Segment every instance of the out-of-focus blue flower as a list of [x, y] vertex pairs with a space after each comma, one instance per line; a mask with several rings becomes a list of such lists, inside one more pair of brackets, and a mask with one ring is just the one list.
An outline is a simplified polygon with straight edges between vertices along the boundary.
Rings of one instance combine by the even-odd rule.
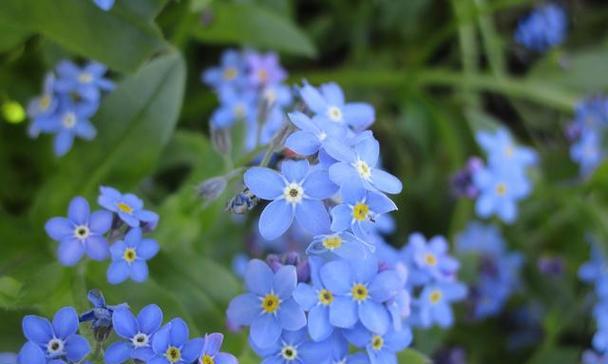
[[604, 354], [598, 353], [592, 350], [587, 350], [583, 352], [582, 360], [582, 364], [608, 364], [608, 354]]
[[245, 61], [240, 51], [229, 49], [222, 54], [220, 66], [209, 69], [203, 72], [202, 77], [203, 82], [216, 89], [221, 89], [225, 87], [235, 87], [242, 86], [245, 81]]
[[71, 148], [76, 137], [89, 141], [95, 138], [97, 131], [89, 119], [94, 114], [95, 110], [91, 105], [83, 103], [76, 103], [69, 101], [69, 99], [64, 98], [60, 100], [59, 109], [50, 117], [40, 120], [36, 127], [38, 131], [42, 132], [55, 134], [54, 145], [54, 151], [57, 156], [62, 156], [68, 153]]
[[83, 337], [77, 334], [79, 322], [77, 313], [73, 307], [64, 307], [57, 312], [54, 317], [52, 323], [47, 319], [39, 316], [29, 315], [24, 317], [22, 325], [24, 334], [28, 341], [22, 348], [18, 357], [19, 364], [55, 364], [62, 363], [66, 360], [73, 362], [77, 362], [83, 359], [90, 351], [90, 346], [87, 340]]
[[232, 354], [221, 352], [220, 351], [223, 341], [224, 336], [220, 333], [213, 333], [205, 335], [203, 349], [197, 364], [238, 364], [238, 360]]
[[536, 164], [538, 158], [536, 152], [529, 148], [516, 145], [508, 131], [503, 127], [494, 132], [480, 131], [476, 133], [476, 142], [483, 148], [487, 155], [489, 164], [493, 167], [516, 172], [532, 166]]
[[248, 52], [245, 56], [246, 63], [249, 68], [249, 79], [252, 84], [256, 86], [263, 86], [278, 83], [282, 81], [286, 78], [287, 74], [280, 65], [278, 57], [276, 53], [261, 54], [253, 52]]
[[476, 221], [470, 221], [467, 225], [464, 231], [459, 234], [456, 239], [457, 251], [465, 253], [477, 253], [495, 255], [502, 254], [506, 249], [504, 239], [498, 229], [495, 225], [486, 225]]
[[310, 340], [305, 329], [293, 331], [284, 331], [280, 338], [274, 342], [270, 347], [260, 347], [250, 338], [251, 343], [254, 350], [259, 356], [263, 358], [262, 364], [280, 364], [303, 363], [321, 363], [326, 359], [328, 354], [331, 349], [328, 343], [323, 342], [317, 343]]
[[187, 324], [180, 318], [175, 318], [165, 325], [153, 335], [152, 342], [153, 357], [146, 362], [149, 364], [190, 364], [198, 360], [203, 350], [204, 342], [202, 338], [189, 339], [189, 330]]
[[425, 286], [418, 300], [413, 303], [416, 310], [416, 316], [417, 322], [422, 328], [427, 328], [437, 324], [441, 327], [445, 328], [450, 327], [453, 323], [453, 315], [451, 303], [461, 300], [466, 297], [467, 291], [466, 286], [458, 282], [441, 282]]
[[604, 159], [605, 157], [605, 153], [600, 143], [600, 136], [594, 132], [591, 131], [583, 133], [579, 139], [571, 146], [570, 153], [571, 159], [579, 164], [583, 175], [587, 175], [597, 168]]
[[515, 39], [518, 43], [531, 50], [538, 52], [542, 52], [561, 44], [565, 39], [567, 32], [567, 19], [565, 10], [560, 6], [556, 4], [547, 4], [532, 11], [529, 15], [519, 22], [515, 34]]
[[58, 93], [63, 94], [71, 94], [76, 95], [82, 99], [92, 103], [98, 104], [101, 96], [101, 91], [110, 91], [114, 89], [114, 83], [103, 77], [107, 71], [107, 67], [97, 62], [91, 62], [81, 68], [74, 63], [66, 60], [59, 63], [56, 68], [57, 76], [55, 83], [55, 88]]
[[231, 301], [227, 311], [228, 319], [236, 325], [251, 325], [250, 334], [250, 339], [257, 347], [266, 348], [274, 346], [284, 330], [294, 331], [300, 329], [306, 325], [306, 318], [303, 310], [291, 296], [297, 284], [297, 276], [295, 266], [284, 266], [274, 274], [267, 264], [262, 261], [254, 259], [249, 263], [245, 276], [245, 282], [249, 293], [238, 296]]
[[257, 109], [256, 94], [251, 91], [239, 91], [233, 88], [223, 88], [219, 90], [220, 107], [214, 111], [211, 117], [211, 125], [215, 128], [228, 128], [238, 121], [246, 122], [247, 125], [256, 123]]
[[261, 99], [265, 102], [266, 106], [275, 110], [279, 110], [292, 104], [293, 100], [293, 95], [290, 87], [286, 85], [279, 83], [266, 85], [261, 92]]
[[281, 165], [281, 174], [269, 168], [257, 167], [250, 168], [244, 175], [244, 183], [257, 197], [267, 200], [273, 200], [266, 207], [262, 213], [258, 224], [261, 235], [266, 239], [272, 240], [283, 234], [289, 227], [295, 218], [301, 226], [313, 233], [320, 234], [329, 232], [329, 216], [322, 200], [331, 196], [336, 192], [337, 188], [329, 179], [327, 171], [320, 168], [311, 168], [307, 160], [301, 161], [284, 161]]
[[584, 99], [577, 104], [575, 111], [575, 115], [567, 130], [568, 137], [572, 142], [570, 153], [571, 159], [580, 165], [580, 171], [583, 176], [589, 175], [603, 161], [606, 156], [606, 150], [602, 146], [605, 139], [608, 126], [608, 99], [603, 96], [599, 95]]
[[318, 89], [305, 82], [300, 91], [301, 97], [309, 108], [318, 116], [322, 117], [329, 122], [351, 127], [354, 131], [361, 131], [366, 129], [375, 121], [375, 112], [372, 106], [366, 103], [346, 103], [342, 89], [336, 83], [329, 83], [321, 85]]
[[82, 197], [78, 196], [71, 200], [68, 210], [68, 214], [67, 218], [59, 217], [54, 217], [47, 221], [45, 228], [48, 235], [54, 240], [59, 241], [58, 254], [58, 258], [61, 264], [68, 266], [72, 266], [79, 262], [85, 253], [92, 259], [101, 261], [109, 257], [109, 245], [103, 234], [109, 231], [112, 225], [112, 215], [106, 211], [96, 211], [91, 214], [88, 202]]
[[31, 100], [28, 105], [27, 112], [28, 117], [32, 120], [28, 130], [29, 135], [32, 137], [37, 137], [44, 125], [48, 124], [48, 119], [54, 115], [58, 107], [59, 101], [54, 92], [55, 75], [49, 72], [45, 77], [42, 95]]
[[346, 130], [339, 125], [327, 122], [324, 118], [317, 116], [310, 118], [301, 112], [296, 112], [288, 114], [292, 123], [297, 126], [300, 130], [295, 132], [288, 137], [285, 144], [286, 147], [303, 156], [309, 156], [318, 152], [321, 147], [328, 138], [338, 138], [343, 139], [346, 134]]
[[17, 364], [18, 362], [18, 358], [17, 354], [11, 353], [0, 353], [0, 364]]
[[402, 282], [396, 272], [392, 270], [378, 271], [378, 261], [371, 255], [364, 259], [355, 260], [348, 263], [342, 260], [328, 262], [320, 270], [320, 278], [324, 286], [333, 294], [334, 298], [329, 308], [329, 320], [333, 326], [343, 328], [352, 328], [359, 321], [368, 329], [374, 332], [384, 334], [389, 330], [390, 318], [387, 308], [383, 304], [396, 295], [402, 287]]
[[357, 259], [366, 256], [373, 247], [366, 242], [358, 238], [352, 234], [346, 231], [341, 231], [343, 232], [332, 234], [324, 234], [315, 236], [306, 251], [309, 255], [318, 255], [333, 254], [344, 259]]
[[413, 336], [410, 328], [408, 327], [398, 331], [392, 330], [382, 334], [371, 332], [362, 325], [358, 324], [352, 329], [343, 331], [348, 341], [359, 348], [364, 348], [369, 356], [369, 360], [371, 364], [398, 364], [397, 353], [405, 349], [411, 344]]
[[112, 316], [114, 311], [123, 308], [130, 308], [126, 303], [115, 305], [107, 305], [103, 294], [98, 289], [93, 289], [86, 294], [88, 299], [92, 304], [94, 308], [86, 312], [79, 316], [79, 322], [90, 322], [97, 341], [104, 341], [111, 332], [112, 328]]
[[127, 341], [120, 341], [113, 343], [105, 350], [104, 359], [107, 364], [118, 364], [123, 363], [130, 359], [136, 359], [146, 362], [154, 356], [152, 348], [152, 340], [153, 336], [162, 325], [163, 318], [163, 314], [161, 310], [157, 305], [152, 304], [143, 308], [136, 317], [128, 308], [123, 308], [116, 310], [113, 314], [112, 319], [114, 330], [118, 336]]
[[94, 0], [95, 4], [100, 8], [103, 10], [108, 11], [114, 6], [115, 0]]
[[364, 241], [369, 241], [368, 235], [371, 231], [376, 217], [398, 209], [392, 200], [382, 193], [365, 190], [346, 185], [341, 189], [342, 195], [342, 203], [334, 207], [331, 211], [332, 220], [331, 225], [331, 229], [336, 232], [342, 232], [348, 229], [352, 230], [356, 237]]
[[392, 194], [400, 193], [402, 189], [402, 183], [398, 178], [376, 167], [379, 159], [379, 144], [377, 140], [371, 136], [362, 137], [352, 148], [341, 141], [337, 139], [328, 139], [324, 146], [325, 151], [332, 157], [338, 161], [329, 167], [329, 174], [332, 181], [341, 187], [348, 185], [353, 186], [360, 187], [373, 191], [379, 191]]
[[102, 186], [100, 189], [100, 194], [98, 198], [99, 205], [112, 212], [116, 213], [121, 220], [129, 226], [133, 228], [143, 226], [149, 229], [154, 229], [158, 223], [159, 217], [157, 214], [151, 211], [143, 209], [143, 201], [133, 194], [122, 194], [117, 190], [110, 187]]
[[142, 231], [138, 228], [133, 228], [128, 232], [123, 240], [116, 241], [111, 248], [112, 262], [109, 267], [107, 273], [107, 279], [112, 284], [118, 284], [123, 282], [129, 278], [136, 282], [144, 282], [148, 277], [148, 270], [147, 261], [154, 257], [159, 252], [159, 245], [155, 240], [142, 238]]
[[444, 237], [440, 236], [432, 237], [428, 242], [422, 234], [418, 233], [412, 233], [409, 238], [408, 243], [403, 250], [403, 254], [407, 262], [411, 262], [409, 274], [409, 278], [416, 284], [426, 284], [433, 280], [445, 280], [452, 279], [459, 268], [459, 264], [457, 260], [451, 257], [448, 253], [448, 244]]
[[579, 277], [583, 282], [594, 285], [595, 291], [599, 297], [608, 299], [608, 265], [605, 253], [601, 247], [593, 241], [590, 245], [591, 249], [591, 259], [583, 264], [579, 269], [578, 274]]

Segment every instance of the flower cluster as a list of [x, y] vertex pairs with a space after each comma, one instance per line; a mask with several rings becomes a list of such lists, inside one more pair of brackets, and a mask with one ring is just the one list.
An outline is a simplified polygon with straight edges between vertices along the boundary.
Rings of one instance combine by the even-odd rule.
[[518, 212], [517, 203], [530, 194], [532, 187], [527, 175], [527, 169], [537, 163], [537, 155], [531, 148], [517, 146], [506, 129], [498, 129], [495, 133], [482, 131], [476, 133], [476, 140], [487, 155], [487, 164], [483, 164], [479, 159], [473, 159], [474, 163], [470, 163], [463, 171], [459, 172], [454, 180], [456, 184], [455, 189], [463, 191], [466, 196], [476, 198], [476, 214], [484, 219], [496, 214], [504, 222], [511, 223], [516, 220]]
[[[593, 350], [599, 354], [600, 358], [591, 351], [586, 356], [588, 361], [584, 363], [601, 363], [601, 356], [608, 354], [608, 263], [604, 252], [600, 246], [592, 242], [591, 245], [591, 259], [580, 267], [578, 274], [580, 279], [586, 283], [593, 284], [594, 288], [594, 292], [597, 300], [593, 309], [593, 316], [596, 320], [597, 330], [593, 338], [592, 343]], [[595, 357], [597, 361], [590, 360]]]
[[100, 8], [105, 11], [109, 11], [114, 5], [115, 4], [115, 0], [94, 0], [95, 4]]
[[58, 258], [60, 263], [66, 266], [75, 266], [85, 255], [96, 261], [102, 261], [111, 258], [112, 262], [108, 268], [107, 275], [108, 281], [112, 284], [119, 284], [129, 278], [137, 282], [144, 282], [148, 276], [147, 260], [153, 258], [159, 251], [159, 244], [154, 240], [143, 237], [143, 233], [155, 229], [159, 219], [157, 214], [143, 208], [143, 201], [133, 194], [122, 194], [112, 187], [101, 187], [98, 202], [103, 209], [91, 213], [89, 204], [85, 198], [79, 196], [74, 198], [69, 204], [67, 217], [55, 217], [48, 220], [44, 228], [49, 236], [58, 243]]
[[211, 117], [211, 132], [231, 128], [236, 122], [243, 122], [246, 128], [245, 147], [249, 150], [253, 149], [256, 145], [268, 143], [273, 136], [284, 123], [284, 109], [292, 104], [292, 94], [290, 88], [282, 83], [287, 74], [279, 63], [278, 56], [273, 53], [262, 54], [251, 51], [244, 51], [228, 50], [223, 54], [220, 66], [202, 72], [202, 81], [213, 88], [218, 94], [220, 104]]
[[47, 74], [41, 95], [30, 101], [27, 111], [28, 116], [31, 120], [29, 131], [30, 136], [35, 137], [42, 133], [55, 134], [54, 145], [54, 151], [57, 156], [63, 156], [70, 150], [76, 137], [91, 141], [96, 135], [96, 130], [90, 120], [100, 106], [102, 91], [109, 91], [114, 88], [114, 84], [103, 76], [108, 69], [100, 63], [93, 62], [81, 67], [69, 61], [62, 61], [57, 66], [54, 72]]
[[556, 4], [547, 4], [534, 10], [518, 24], [515, 34], [515, 41], [530, 50], [537, 52], [544, 52], [554, 47], [559, 45], [564, 41], [567, 31], [567, 17], [563, 8]]
[[208, 334], [201, 338], [191, 338], [187, 324], [180, 318], [173, 318], [163, 326], [163, 312], [157, 305], [151, 304], [143, 307], [136, 316], [126, 304], [107, 306], [100, 292], [92, 291], [88, 295], [95, 308], [79, 316], [73, 307], [65, 307], [59, 310], [51, 321], [43, 317], [28, 315], [23, 320], [23, 333], [28, 341], [19, 352], [17, 360], [18, 364], [56, 364], [91, 363], [85, 360], [91, 353], [91, 345], [87, 339], [79, 334], [79, 323], [91, 321], [97, 344], [103, 344], [113, 331], [118, 340], [105, 347], [103, 358], [106, 364], [120, 364], [133, 360], [137, 362], [159, 364], [190, 364], [197, 363], [238, 364], [236, 358], [231, 354], [220, 352], [223, 339], [223, 335], [219, 333]]
[[519, 286], [519, 272], [523, 263], [523, 256], [518, 253], [507, 253], [505, 241], [499, 230], [494, 225], [484, 225], [478, 222], [470, 222], [464, 231], [457, 236], [457, 251], [462, 254], [472, 254], [479, 258], [478, 269], [478, 277], [475, 284], [472, 288], [469, 296], [472, 306], [472, 314], [474, 318], [481, 319], [499, 314], [509, 298]]
[[574, 118], [567, 130], [567, 136], [571, 139], [573, 143], [570, 149], [570, 155], [572, 160], [579, 164], [582, 175], [587, 175], [594, 171], [604, 159], [606, 155], [606, 150], [602, 147], [606, 137], [606, 132], [608, 124], [608, 98], [597, 96], [582, 101], [577, 105]]

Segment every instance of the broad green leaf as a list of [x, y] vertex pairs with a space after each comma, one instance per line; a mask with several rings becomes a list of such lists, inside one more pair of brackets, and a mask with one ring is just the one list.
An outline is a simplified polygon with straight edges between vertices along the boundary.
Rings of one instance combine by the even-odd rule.
[[26, 31], [37, 32], [51, 39], [66, 48], [82, 56], [97, 60], [116, 70], [128, 72], [136, 70], [144, 61], [155, 53], [167, 47], [158, 28], [148, 20], [141, 18], [142, 12], [152, 17], [159, 8], [153, 3], [149, 9], [140, 9], [138, 14], [119, 7], [109, 12], [105, 12], [95, 6], [92, 1], [74, 0], [2, 0], [0, 4], [0, 23], [5, 23]]
[[127, 1], [117, 1], [114, 10], [123, 8], [147, 20], [153, 20], [160, 12], [169, 0], [131, 0]]
[[15, 47], [24, 41], [28, 37], [32, 34], [30, 31], [21, 27], [17, 26], [13, 24], [2, 22], [0, 18], [0, 52], [8, 51]]
[[406, 349], [398, 354], [398, 362], [401, 364], [429, 364], [433, 362], [425, 355], [413, 349]]
[[290, 20], [282, 17], [273, 12], [262, 7], [246, 3], [212, 2], [211, 8], [214, 18], [208, 26], [199, 25], [194, 30], [194, 36], [199, 40], [206, 43], [237, 43], [243, 45], [276, 50], [294, 54], [312, 57], [316, 55], [316, 49], [305, 33], [301, 30]]
[[0, 277], [0, 307], [7, 309], [14, 308], [18, 302], [21, 291], [22, 285], [19, 281], [11, 277], [5, 276]]
[[97, 138], [90, 142], [77, 142], [69, 155], [60, 161], [56, 173], [41, 190], [35, 203], [33, 213], [35, 223], [39, 225], [53, 214], [61, 213], [65, 210], [70, 199], [76, 195], [94, 196], [100, 185], [107, 184], [126, 189], [131, 189], [154, 169], [159, 156], [172, 134], [178, 118], [184, 90], [185, 74], [185, 66], [180, 55], [175, 52], [152, 61], [137, 73], [123, 82], [107, 96], [93, 121], [98, 130]]

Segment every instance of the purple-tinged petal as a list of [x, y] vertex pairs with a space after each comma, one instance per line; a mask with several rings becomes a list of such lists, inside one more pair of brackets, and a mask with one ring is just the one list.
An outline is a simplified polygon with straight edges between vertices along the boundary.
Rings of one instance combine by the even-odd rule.
[[203, 353], [211, 356], [215, 356], [221, 348], [224, 338], [223, 334], [219, 333], [212, 333], [206, 335], [204, 339], [205, 341], [203, 349]]
[[110, 230], [112, 225], [113, 216], [111, 212], [105, 211], [94, 211], [90, 216], [89, 223], [89, 227], [92, 232], [99, 234], [104, 234]]
[[137, 256], [144, 260], [148, 260], [154, 257], [158, 252], [160, 248], [156, 240], [148, 239], [142, 239], [137, 248]]
[[115, 261], [111, 263], [107, 271], [107, 278], [109, 283], [114, 285], [119, 284], [125, 281], [129, 277], [130, 273], [130, 269], [129, 264], [122, 260], [120, 261]]
[[385, 306], [370, 300], [368, 300], [358, 305], [358, 313], [362, 324], [369, 330], [375, 333], [382, 335], [388, 331], [390, 323], [390, 319], [388, 311]]
[[135, 260], [131, 265], [130, 276], [132, 280], [136, 282], [141, 283], [147, 280], [149, 273], [148, 267], [146, 262], [142, 260]]
[[297, 278], [296, 267], [292, 265], [284, 265], [275, 273], [272, 282], [272, 286], [274, 293], [278, 295], [282, 299], [286, 299], [292, 296], [293, 290], [295, 289], [297, 282]]
[[245, 283], [248, 290], [260, 296], [264, 296], [271, 291], [273, 282], [274, 274], [270, 268], [265, 262], [258, 259], [253, 259], [248, 263], [245, 274]]

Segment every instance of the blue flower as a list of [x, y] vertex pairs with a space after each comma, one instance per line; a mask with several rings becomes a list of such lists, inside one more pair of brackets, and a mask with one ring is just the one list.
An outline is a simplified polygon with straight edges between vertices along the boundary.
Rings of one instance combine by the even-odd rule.
[[343, 333], [339, 331], [336, 331], [323, 343], [329, 347], [330, 351], [328, 355], [328, 360], [323, 361], [324, 364], [369, 364], [369, 360], [367, 355], [361, 352], [355, 353], [349, 353], [349, 343], [344, 337]]
[[592, 130], [580, 134], [581, 136], [578, 141], [571, 146], [570, 151], [571, 159], [580, 165], [581, 173], [583, 175], [587, 175], [594, 171], [604, 159], [606, 155], [601, 145], [599, 135]]
[[293, 222], [294, 216], [302, 227], [313, 233], [326, 233], [329, 229], [329, 216], [322, 200], [331, 196], [336, 192], [337, 188], [329, 179], [327, 171], [320, 168], [311, 168], [308, 161], [284, 161], [281, 165], [281, 174], [269, 168], [257, 167], [250, 168], [244, 175], [244, 183], [258, 198], [273, 201], [263, 210], [258, 224], [260, 233], [265, 239], [272, 240], [283, 234]]
[[442, 282], [425, 286], [420, 297], [416, 303], [418, 323], [424, 328], [430, 327], [435, 323], [444, 328], [450, 327], [453, 323], [453, 313], [451, 307], [452, 302], [461, 300], [466, 296], [467, 292], [466, 286], [458, 282]]
[[534, 10], [518, 24], [515, 34], [515, 40], [520, 44], [531, 50], [538, 52], [543, 52], [560, 44], [564, 41], [567, 31], [567, 20], [565, 11], [561, 6], [554, 4], [548, 4]]
[[264, 359], [260, 364], [280, 364], [303, 363], [316, 363], [321, 362], [326, 358], [330, 348], [326, 343], [317, 343], [310, 340], [305, 329], [294, 331], [284, 331], [280, 339], [275, 341], [271, 346], [265, 348], [257, 346], [257, 344], [251, 340], [252, 347], [257, 354]]
[[284, 330], [294, 331], [300, 329], [306, 325], [306, 318], [303, 310], [291, 296], [297, 284], [297, 274], [294, 266], [284, 266], [274, 273], [267, 264], [255, 259], [249, 262], [245, 276], [245, 282], [249, 293], [238, 296], [231, 301], [227, 311], [228, 320], [238, 325], [251, 325], [250, 338], [255, 345], [261, 348], [268, 348], [275, 344]]
[[389, 329], [389, 313], [383, 304], [395, 296], [402, 287], [400, 278], [395, 271], [389, 270], [379, 272], [377, 260], [372, 255], [363, 260], [354, 260], [349, 263], [341, 260], [328, 262], [320, 270], [320, 279], [326, 289], [331, 292], [334, 298], [329, 308], [329, 320], [333, 326], [343, 328], [352, 328], [359, 320], [369, 330], [383, 334]]
[[292, 92], [290, 87], [286, 85], [279, 83], [274, 84], [265, 85], [261, 92], [261, 99], [265, 101], [267, 107], [272, 108], [276, 110], [282, 111], [282, 108], [286, 107], [292, 104], [293, 100]]
[[145, 362], [153, 357], [152, 342], [153, 335], [158, 331], [162, 324], [163, 318], [163, 314], [161, 310], [157, 305], [152, 304], [143, 308], [136, 318], [128, 308], [123, 308], [116, 310], [113, 314], [112, 319], [114, 330], [119, 337], [126, 340], [113, 343], [107, 348], [104, 355], [104, 359], [107, 364], [118, 364], [123, 363], [130, 359], [137, 359]]
[[197, 364], [238, 364], [238, 361], [232, 354], [221, 352], [220, 351], [223, 341], [223, 335], [220, 333], [213, 333], [205, 335], [204, 340], [204, 344], [203, 349]]
[[410, 328], [404, 328], [398, 331], [392, 330], [382, 334], [371, 332], [359, 324], [352, 329], [343, 331], [345, 336], [354, 346], [361, 348], [365, 348], [371, 364], [398, 364], [397, 353], [404, 350], [411, 344], [413, 336]]
[[468, 223], [464, 231], [457, 235], [456, 241], [457, 251], [466, 253], [470, 252], [481, 253], [492, 255], [499, 255], [503, 253], [505, 249], [505, 241], [497, 227], [494, 225], [485, 225], [476, 221]]
[[479, 196], [476, 201], [475, 209], [478, 216], [487, 218], [494, 214], [501, 218], [505, 223], [513, 223], [517, 217], [518, 211], [517, 206], [517, 202], [521, 199], [527, 196], [530, 192], [530, 184], [523, 173], [518, 173], [500, 168], [494, 168], [490, 167], [478, 170], [474, 177], [474, 182], [479, 191]]
[[47, 221], [45, 228], [48, 235], [54, 240], [59, 241], [58, 254], [58, 258], [61, 264], [68, 266], [72, 266], [79, 262], [85, 253], [92, 259], [100, 261], [106, 259], [109, 255], [109, 246], [107, 241], [103, 235], [110, 230], [112, 223], [112, 215], [106, 211], [96, 211], [90, 214], [89, 203], [82, 197], [78, 196], [71, 200], [68, 210], [68, 218], [54, 217]]
[[402, 189], [402, 183], [394, 176], [376, 167], [378, 163], [379, 155], [379, 144], [377, 140], [371, 136], [362, 138], [352, 148], [337, 139], [329, 139], [324, 146], [325, 151], [338, 161], [329, 167], [329, 174], [332, 181], [341, 187], [348, 185], [355, 186], [361, 186], [367, 190], [376, 191], [380, 191], [392, 194], [400, 193]]
[[480, 131], [476, 133], [476, 141], [484, 150], [487, 154], [489, 163], [495, 168], [503, 168], [512, 171], [519, 171], [536, 164], [538, 158], [536, 152], [529, 148], [516, 145], [511, 137], [510, 133], [505, 128], [500, 128], [494, 132]]
[[18, 363], [17, 359], [18, 360], [17, 354], [11, 353], [0, 353], [0, 364], [16, 364]]
[[154, 229], [158, 222], [159, 218], [157, 214], [151, 211], [143, 209], [143, 201], [133, 194], [122, 194], [114, 188], [102, 186], [100, 189], [100, 194], [98, 198], [98, 203], [106, 209], [117, 214], [120, 219], [132, 228], [139, 227], [142, 222], [146, 228]]
[[154, 356], [147, 361], [148, 364], [190, 364], [198, 360], [203, 350], [204, 342], [202, 338], [189, 339], [189, 329], [185, 322], [179, 318], [175, 318], [155, 333], [152, 339], [152, 347]]
[[87, 340], [83, 337], [77, 334], [79, 322], [77, 313], [73, 307], [64, 307], [57, 312], [54, 317], [52, 323], [47, 319], [39, 316], [29, 315], [24, 318], [22, 323], [24, 335], [29, 340], [21, 349], [18, 359], [20, 364], [56, 364], [63, 363], [66, 359], [72, 362], [77, 362], [83, 359], [90, 351], [90, 346]]
[[142, 231], [138, 228], [133, 228], [125, 236], [124, 241], [120, 240], [114, 243], [111, 248], [112, 262], [107, 271], [107, 279], [112, 284], [118, 284], [123, 282], [129, 278], [136, 282], [144, 282], [148, 277], [148, 267], [146, 262], [155, 256], [159, 250], [159, 245], [155, 240], [149, 239], [142, 239]]
[[373, 247], [366, 242], [358, 238], [352, 234], [346, 231], [332, 234], [324, 234], [315, 236], [306, 251], [307, 254], [312, 255], [324, 255], [327, 253], [346, 259], [356, 259], [366, 256]]
[[[61, 94], [74, 94], [78, 96], [83, 100], [93, 103], [98, 104], [101, 96], [101, 91], [110, 91], [114, 89], [114, 83], [103, 77], [108, 68], [100, 63], [92, 62], [81, 68], [70, 61], [62, 61], [56, 66], [57, 76], [55, 84], [56, 91]], [[111, 6], [107, 1], [106, 5]]]
[[114, 6], [115, 0], [94, 0], [95, 4], [100, 8], [103, 10], [108, 11]]
[[341, 189], [342, 195], [342, 203], [332, 208], [331, 213], [332, 218], [331, 229], [336, 232], [341, 232], [351, 228], [356, 237], [364, 241], [369, 241], [369, 235], [372, 231], [374, 222], [377, 216], [396, 210], [397, 208], [393, 201], [383, 194], [346, 185]]
[[322, 117], [329, 122], [344, 126], [348, 126], [357, 131], [361, 131], [366, 129], [375, 121], [375, 112], [372, 106], [366, 103], [345, 103], [344, 96], [341, 88], [336, 83], [329, 83], [321, 85], [318, 90], [305, 82], [300, 91], [302, 98], [308, 107], [318, 116]]
[[249, 81], [256, 86], [261, 86], [278, 83], [284, 80], [287, 75], [279, 63], [278, 57], [276, 53], [261, 54], [253, 52], [248, 52], [245, 57], [249, 71]]
[[235, 50], [229, 49], [222, 54], [220, 66], [209, 69], [203, 72], [202, 77], [203, 82], [217, 89], [220, 89], [227, 86], [242, 86], [243, 82], [245, 79], [245, 63], [241, 52]]
[[126, 303], [115, 305], [107, 305], [104, 297], [101, 291], [94, 289], [89, 291], [87, 295], [88, 300], [92, 303], [94, 309], [84, 312], [79, 318], [80, 322], [86, 322], [91, 321], [92, 328], [96, 338], [99, 341], [104, 341], [110, 333], [112, 329], [112, 318], [114, 311], [123, 308], [130, 308]]
[[321, 147], [328, 138], [345, 138], [346, 130], [339, 125], [327, 122], [324, 118], [317, 116], [311, 119], [301, 112], [293, 112], [288, 115], [292, 123], [297, 126], [300, 130], [290, 135], [286, 141], [285, 146], [298, 154], [305, 156], [309, 156], [318, 152]]
[[585, 364], [608, 364], [608, 354], [598, 353], [597, 353], [592, 350], [586, 350], [583, 354], [582, 359], [582, 363]]
[[436, 236], [432, 238], [427, 242], [424, 236], [419, 233], [414, 233], [410, 235], [408, 243], [403, 252], [406, 258], [411, 264], [412, 269], [410, 272], [412, 281], [416, 284], [425, 284], [433, 280], [440, 280], [452, 279], [459, 268], [459, 262], [448, 255], [448, 244], [444, 237], [440, 236]]
[[97, 131], [89, 119], [95, 113], [95, 107], [85, 103], [75, 103], [66, 98], [60, 99], [59, 109], [51, 116], [40, 120], [36, 127], [39, 132], [51, 133], [56, 134], [54, 141], [54, 151], [57, 156], [62, 156], [69, 152], [72, 147], [75, 136], [88, 141], [95, 138]]
[[241, 92], [231, 87], [226, 87], [219, 90], [220, 105], [213, 113], [211, 117], [211, 124], [213, 128], [228, 128], [238, 121], [244, 121], [248, 125], [256, 123], [257, 109], [256, 97], [255, 93], [248, 91]]
[[43, 87], [43, 92], [41, 96], [35, 98], [29, 102], [27, 109], [27, 115], [32, 121], [28, 129], [28, 134], [32, 137], [36, 137], [41, 131], [42, 125], [48, 124], [48, 119], [53, 116], [57, 109], [59, 102], [54, 93], [54, 85], [55, 79], [54, 74], [50, 73], [46, 75]]

